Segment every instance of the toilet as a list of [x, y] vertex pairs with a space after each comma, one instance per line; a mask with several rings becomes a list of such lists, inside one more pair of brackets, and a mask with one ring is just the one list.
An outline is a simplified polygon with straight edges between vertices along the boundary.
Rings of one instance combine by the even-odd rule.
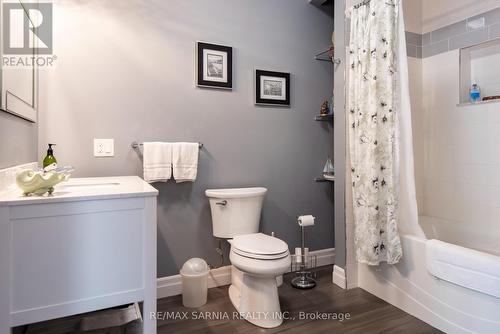
[[281, 325], [283, 319], [279, 302], [277, 279], [290, 268], [290, 256], [288, 245], [283, 241], [275, 237], [258, 232], [259, 228], [262, 205], [267, 189], [260, 187], [253, 188], [221, 189], [206, 190], [205, 194], [209, 198], [212, 216], [213, 235], [218, 238], [227, 239], [231, 246], [230, 254], [231, 268], [231, 284], [229, 288], [229, 296], [232, 303], [242, 318], [260, 327], [271, 328]]

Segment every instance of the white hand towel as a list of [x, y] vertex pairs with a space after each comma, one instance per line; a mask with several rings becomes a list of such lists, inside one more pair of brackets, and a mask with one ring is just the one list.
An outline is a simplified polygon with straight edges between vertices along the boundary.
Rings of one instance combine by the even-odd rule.
[[158, 182], [168, 182], [166, 181], [172, 177], [172, 150], [173, 144], [161, 142], [145, 142], [143, 145], [143, 166], [144, 180], [149, 183]]
[[199, 147], [199, 143], [187, 143], [182, 142], [178, 143], [174, 143], [172, 149], [173, 176], [177, 183], [186, 182], [193, 182], [196, 180], [198, 164]]

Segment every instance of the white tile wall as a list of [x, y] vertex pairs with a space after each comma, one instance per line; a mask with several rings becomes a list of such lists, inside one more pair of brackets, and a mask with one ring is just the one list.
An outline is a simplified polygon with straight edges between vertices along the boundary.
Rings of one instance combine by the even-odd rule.
[[[415, 157], [423, 157], [424, 149], [424, 128], [425, 130], [424, 122], [425, 120], [422, 105], [422, 60], [415, 58], [408, 58], [408, 68], [410, 80], [410, 89], [412, 113], [412, 126], [414, 149], [414, 153]], [[424, 165], [424, 159], [414, 159], [416, 189], [417, 197], [417, 201], [419, 205], [419, 211], [421, 211], [421, 204], [423, 200], [423, 187]]]
[[[415, 152], [416, 170], [424, 175], [417, 174], [417, 188], [422, 193], [419, 197], [419, 208], [422, 214], [446, 219], [458, 224], [467, 224], [473, 229], [479, 229], [495, 233], [500, 230], [500, 222], [497, 218], [500, 212], [500, 103], [496, 103], [461, 107], [456, 106], [459, 100], [459, 52], [455, 50], [431, 57], [422, 60], [422, 110], [413, 110], [415, 133]], [[423, 145], [422, 139], [417, 136], [423, 136]], [[416, 91], [411, 92], [416, 96]]]

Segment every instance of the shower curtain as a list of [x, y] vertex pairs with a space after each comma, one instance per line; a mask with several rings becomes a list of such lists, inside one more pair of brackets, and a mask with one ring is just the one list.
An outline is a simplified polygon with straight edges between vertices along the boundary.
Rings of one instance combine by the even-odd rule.
[[[347, 119], [353, 212], [354, 220], [354, 239], [357, 261], [371, 265], [377, 265], [384, 261], [390, 264], [396, 264], [402, 256], [402, 250], [398, 229], [400, 214], [403, 213], [407, 219], [418, 226], [418, 217], [415, 192], [411, 132], [411, 121], [403, 19], [400, 0], [372, 0], [368, 3], [351, 7], [346, 14], [351, 19], [348, 55], [348, 70]], [[401, 136], [401, 131], [406, 132]], [[402, 156], [404, 161], [400, 162]]]

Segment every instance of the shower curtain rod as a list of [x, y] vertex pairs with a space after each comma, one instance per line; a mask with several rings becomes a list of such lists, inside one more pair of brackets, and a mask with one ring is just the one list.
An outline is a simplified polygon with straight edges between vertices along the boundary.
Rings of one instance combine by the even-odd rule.
[[364, 1], [358, 4], [354, 5], [354, 8], [357, 9], [361, 7], [362, 6], [369, 4], [371, 0], [364, 0]]

